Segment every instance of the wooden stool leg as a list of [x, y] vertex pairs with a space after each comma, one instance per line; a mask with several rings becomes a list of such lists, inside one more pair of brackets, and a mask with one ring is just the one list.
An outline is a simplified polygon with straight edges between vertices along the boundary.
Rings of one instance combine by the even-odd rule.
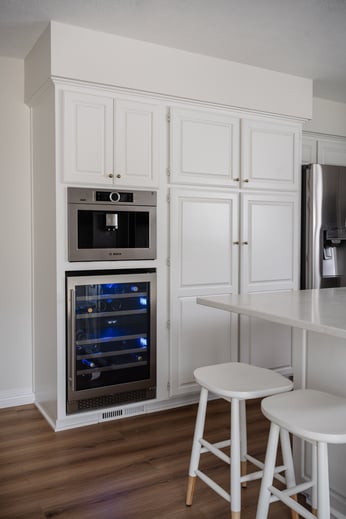
[[196, 476], [189, 476], [188, 479], [187, 489], [186, 498], [186, 504], [187, 506], [191, 506], [192, 504], [195, 487], [196, 481]]
[[330, 506], [329, 489], [328, 456], [328, 447], [327, 443], [323, 442], [317, 442], [317, 492], [318, 512], [318, 516], [322, 518], [327, 517], [325, 518], [330, 518]]
[[[296, 482], [295, 477], [293, 461], [291, 446], [289, 434], [287, 430], [281, 429], [280, 432], [281, 447], [283, 459], [283, 462], [286, 467], [285, 475], [287, 488], [291, 488], [296, 486]], [[299, 514], [295, 511], [291, 509], [291, 519], [299, 519]], [[296, 494], [291, 496], [295, 501], [298, 501]]]
[[231, 498], [231, 507], [232, 519], [240, 519], [241, 501], [240, 469], [240, 417], [239, 400], [235, 398], [232, 398], [231, 405], [231, 490], [230, 494]]
[[208, 390], [203, 387], [201, 389], [199, 403], [196, 420], [192, 449], [190, 462], [188, 483], [186, 499], [186, 505], [191, 507], [192, 503], [195, 485], [196, 475], [196, 471], [199, 465], [201, 447], [200, 440], [203, 436], [206, 412], [207, 406], [208, 394]]
[[268, 515], [271, 493], [269, 489], [273, 481], [276, 457], [279, 437], [280, 429], [278, 425], [271, 423], [266, 454], [265, 459], [265, 463], [261, 485], [256, 516], [256, 519], [267, 519]]
[[[240, 448], [241, 470], [241, 476], [245, 476], [247, 473], [247, 463], [246, 459], [247, 449], [247, 434], [246, 411], [246, 401], [241, 399], [240, 404]], [[247, 488], [247, 481], [241, 483], [241, 488]]]

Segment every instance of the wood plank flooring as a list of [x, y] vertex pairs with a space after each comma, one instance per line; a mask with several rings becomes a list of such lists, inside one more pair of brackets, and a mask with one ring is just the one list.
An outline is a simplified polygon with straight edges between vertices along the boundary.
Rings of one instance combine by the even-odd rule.
[[[197, 481], [194, 502], [191, 507], [185, 507], [185, 493], [188, 467], [196, 410], [196, 406], [188, 406], [168, 411], [112, 421], [62, 432], [55, 433], [32, 404], [0, 410], [0, 519], [41, 519], [45, 518], [76, 519], [225, 519], [230, 517], [228, 503], [218, 496], [201, 481]], [[261, 415], [258, 401], [248, 403], [249, 453], [264, 459], [268, 423]], [[208, 405], [207, 431], [209, 440], [225, 439], [229, 433], [229, 416], [228, 403], [217, 399]], [[255, 519], [259, 482], [251, 482], [242, 494], [243, 506], [242, 519]], [[213, 477], [228, 488], [228, 468], [209, 454], [204, 456], [204, 465]], [[270, 519], [290, 519], [290, 511], [281, 503], [271, 505]]]

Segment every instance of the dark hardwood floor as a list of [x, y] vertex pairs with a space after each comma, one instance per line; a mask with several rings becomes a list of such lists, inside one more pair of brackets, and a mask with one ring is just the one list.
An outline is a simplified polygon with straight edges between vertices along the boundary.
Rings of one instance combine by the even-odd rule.
[[[225, 519], [230, 517], [228, 503], [218, 496], [201, 481], [197, 481], [193, 506], [188, 507], [184, 505], [187, 474], [196, 410], [196, 406], [189, 406], [163, 412], [107, 422], [96, 425], [55, 433], [32, 404], [0, 410], [0, 519], [36, 519], [49, 518], [70, 519]], [[259, 411], [259, 402], [248, 402], [248, 418], [249, 452], [263, 459], [264, 455], [268, 424]], [[228, 404], [220, 399], [209, 404], [207, 423], [208, 436], [212, 441], [226, 438], [229, 430]], [[251, 482], [242, 494], [243, 506], [242, 519], [255, 519], [259, 482]], [[226, 465], [209, 455], [204, 455], [204, 467], [208, 466], [212, 476], [228, 488], [228, 470]], [[281, 503], [271, 505], [270, 519], [290, 519], [290, 511]]]

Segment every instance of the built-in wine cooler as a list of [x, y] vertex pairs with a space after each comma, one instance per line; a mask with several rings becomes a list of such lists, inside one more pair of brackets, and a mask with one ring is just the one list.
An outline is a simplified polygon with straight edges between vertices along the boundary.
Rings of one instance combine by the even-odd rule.
[[156, 397], [156, 274], [154, 269], [137, 269], [131, 271], [69, 272], [66, 277], [67, 311], [67, 410], [68, 414], [148, 400]]

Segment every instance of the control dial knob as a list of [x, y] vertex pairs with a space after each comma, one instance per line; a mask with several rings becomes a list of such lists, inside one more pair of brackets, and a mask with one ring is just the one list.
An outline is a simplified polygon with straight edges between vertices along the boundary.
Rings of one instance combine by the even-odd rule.
[[117, 192], [111, 192], [109, 195], [109, 197], [110, 201], [114, 202], [118, 202], [120, 199], [120, 194]]

